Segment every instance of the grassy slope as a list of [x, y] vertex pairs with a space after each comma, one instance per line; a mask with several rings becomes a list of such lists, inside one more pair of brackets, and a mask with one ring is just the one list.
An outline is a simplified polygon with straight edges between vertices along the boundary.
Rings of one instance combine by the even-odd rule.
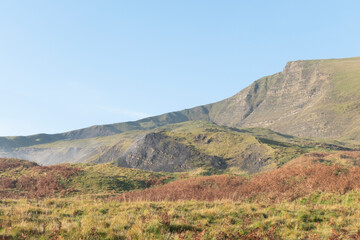
[[[360, 171], [358, 167], [351, 167], [360, 163], [360, 152], [338, 152], [336, 153], [314, 153], [303, 156], [289, 163], [280, 169], [247, 178], [227, 175], [184, 179], [160, 186], [156, 186], [147, 190], [114, 195], [113, 190], [103, 186], [99, 188], [106, 191], [107, 195], [78, 195], [68, 198], [48, 198], [37, 200], [18, 200], [6, 199], [0, 200], [0, 236], [18, 239], [81, 239], [231, 239], [358, 239], [360, 203], [359, 186]], [[75, 165], [89, 173], [90, 178], [86, 175], [78, 176], [82, 181], [89, 181], [90, 192], [98, 185], [90, 179], [94, 177], [112, 176], [116, 178], [127, 177], [137, 183], [142, 174], [155, 174], [141, 171], [117, 168], [107, 165]], [[35, 167], [28, 162], [4, 161], [25, 165], [24, 169], [13, 171], [20, 173]], [[169, 196], [174, 193], [178, 197], [167, 201], [162, 201], [164, 195]], [[241, 191], [236, 194], [232, 191], [240, 187]], [[129, 195], [138, 195], [129, 202]], [[151, 191], [157, 191], [156, 195], [150, 195]], [[147, 199], [154, 202], [138, 201]], [[335, 165], [342, 163], [343, 167]]]
[[137, 189], [145, 188], [155, 184], [161, 184], [175, 178], [177, 174], [148, 172], [134, 169], [130, 169], [117, 167], [111, 164], [63, 164], [46, 167], [38, 165], [29, 161], [13, 159], [0, 159], [0, 184], [1, 198], [10, 197], [34, 197], [65, 196], [82, 194], [111, 193], [117, 193]]
[[[334, 145], [340, 143], [332, 142], [329, 144], [309, 139], [304, 139], [278, 133], [269, 129], [259, 128], [232, 128], [223, 126], [219, 126], [213, 123], [202, 121], [186, 122], [174, 125], [166, 126], [157, 130], [163, 134], [169, 136], [205, 154], [218, 156], [227, 160], [229, 167], [236, 166], [241, 168], [236, 170], [248, 170], [244, 165], [244, 160], [249, 154], [254, 153], [259, 154], [258, 158], [264, 159], [269, 157], [272, 160], [260, 170], [273, 169], [303, 154], [314, 151], [327, 151], [338, 150], [337, 147], [342, 145]], [[256, 161], [259, 159], [251, 159]]]
[[335, 81], [334, 82], [333, 94], [334, 96], [328, 104], [331, 104], [330, 108], [334, 110], [338, 114], [338, 118], [337, 123], [346, 125], [346, 133], [342, 139], [345, 140], [358, 143], [360, 140], [360, 129], [357, 123], [360, 121], [360, 104], [359, 100], [360, 96], [360, 58], [352, 58], [350, 59], [335, 59], [328, 62], [324, 63], [324, 67], [328, 70], [333, 77]]
[[261, 154], [264, 158], [272, 156], [275, 150], [266, 145], [262, 145], [253, 135], [247, 132], [244, 132], [238, 129], [225, 127], [216, 125], [217, 124], [201, 121], [196, 122], [187, 122], [175, 125], [168, 126], [163, 129], [159, 130], [162, 134], [176, 139], [180, 142], [192, 147], [200, 152], [209, 155], [218, 156], [227, 160], [229, 166], [242, 166], [243, 157], [241, 156], [246, 150], [251, 151], [250, 147], [252, 147]]

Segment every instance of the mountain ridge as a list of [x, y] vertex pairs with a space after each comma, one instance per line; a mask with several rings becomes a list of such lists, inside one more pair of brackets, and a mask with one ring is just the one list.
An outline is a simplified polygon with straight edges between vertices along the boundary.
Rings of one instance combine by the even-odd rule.
[[[259, 79], [233, 96], [218, 102], [142, 119], [135, 121], [103, 125], [98, 125], [58, 134], [40, 134], [28, 136], [8, 137], [0, 137], [0, 156], [7, 157], [38, 159], [41, 163], [50, 164], [65, 162], [80, 162], [93, 161], [107, 162], [111, 159], [105, 159], [104, 156], [111, 156], [111, 158], [118, 159], [114, 154], [121, 156], [141, 137], [156, 131], [164, 127], [189, 122], [204, 121], [220, 126], [224, 126], [236, 128], [267, 128], [280, 134], [305, 138], [320, 139], [330, 142], [337, 140], [340, 145], [353, 144], [358, 145], [360, 141], [360, 89], [360, 57], [354, 58], [318, 60], [301, 60], [288, 62], [281, 72], [268, 76]], [[143, 146], [145, 150], [149, 146]], [[256, 166], [255, 171], [259, 171]], [[246, 159], [245, 155], [242, 159]]]
[[[360, 57], [353, 58], [316, 60], [305, 60], [291, 61], [287, 63], [283, 71], [257, 80], [233, 96], [223, 100], [213, 103], [173, 112], [163, 114], [134, 121], [102, 125], [96, 125], [86, 128], [55, 134], [38, 134], [29, 136], [9, 137], [0, 137], [0, 146], [6, 145], [15, 147], [24, 146], [23, 141], [29, 141], [28, 146], [61, 140], [72, 139], [80, 139], [111, 135], [133, 130], [147, 130], [165, 125], [187, 121], [206, 120], [221, 125], [241, 127], [269, 127], [276, 131], [299, 136], [302, 134], [292, 130], [287, 130], [283, 127], [280, 127], [277, 121], [287, 118], [294, 119], [293, 115], [298, 115], [298, 111], [304, 111], [310, 108], [318, 101], [323, 100], [318, 98], [329, 91], [333, 91], [343, 102], [349, 97], [335, 91], [334, 87], [342, 76], [338, 76], [328, 69], [334, 68], [345, 69], [336, 71], [338, 72], [345, 71], [342, 75], [347, 75], [358, 80], [354, 85], [349, 87], [345, 90], [355, 92], [355, 90], [360, 89]], [[313, 137], [329, 137], [334, 138], [341, 137], [338, 133], [329, 131], [325, 133], [313, 133], [307, 130], [306, 134]], [[288, 97], [289, 93], [292, 99], [300, 102], [289, 104], [293, 109], [289, 109], [284, 106], [288, 103], [279, 97]], [[263, 117], [268, 113], [272, 112], [274, 109], [279, 116], [287, 111], [287, 115], [279, 117]], [[355, 65], [355, 70], [350, 68], [350, 71], [346, 72], [345, 65]], [[271, 104], [277, 107], [269, 109], [263, 106], [267, 104]], [[344, 86], [351, 81], [341, 79]], [[351, 106], [359, 110], [357, 105]], [[292, 94], [296, 94], [295, 99]], [[302, 100], [301, 96], [306, 96]], [[264, 121], [259, 121], [262, 117]], [[355, 94], [357, 99], [359, 95]], [[342, 87], [341, 85], [336, 88]]]

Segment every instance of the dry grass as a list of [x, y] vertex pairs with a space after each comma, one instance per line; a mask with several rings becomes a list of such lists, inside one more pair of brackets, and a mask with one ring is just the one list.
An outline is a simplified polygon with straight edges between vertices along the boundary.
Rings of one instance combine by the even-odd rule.
[[359, 190], [342, 195], [326, 193], [315, 195], [310, 198], [303, 198], [294, 202], [284, 201], [278, 203], [221, 201], [203, 202], [199, 201], [129, 202], [109, 201], [99, 198], [92, 199], [84, 196], [73, 198], [31, 200], [27, 199], [13, 200], [0, 200], [0, 239], [98, 239], [196, 239], [200, 240], [219, 239], [268, 240], [327, 239], [336, 240], [359, 239], [360, 198]]
[[128, 192], [119, 197], [119, 200], [128, 201], [160, 201], [167, 200], [171, 201], [184, 200], [196, 200], [207, 201], [222, 200], [226, 199], [236, 201], [250, 199], [275, 202], [286, 200], [293, 200], [318, 192], [330, 192], [344, 194], [349, 191], [360, 188], [360, 167], [354, 167], [347, 168], [337, 165], [314, 164], [309, 166], [290, 165], [254, 176], [249, 178], [226, 175], [199, 177], [175, 181], [167, 184], [139, 191]]
[[[58, 194], [65, 195], [74, 190], [72, 189], [66, 188], [63, 182], [69, 180], [70, 177], [79, 173], [81, 170], [78, 168], [65, 165], [47, 166], [49, 167], [34, 165], [31, 169], [31, 174], [23, 175], [18, 176], [20, 177], [8, 176], [4, 176], [0, 177], [0, 198], [11, 198], [26, 197], [30, 198], [49, 197], [53, 197]], [[9, 164], [6, 169], [9, 169], [9, 166], [13, 168], [24, 167], [23, 165], [17, 165], [15, 161], [11, 166]]]

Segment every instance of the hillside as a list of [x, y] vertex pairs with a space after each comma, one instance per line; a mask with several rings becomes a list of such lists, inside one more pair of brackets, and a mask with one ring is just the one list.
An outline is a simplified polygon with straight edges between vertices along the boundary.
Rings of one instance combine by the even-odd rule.
[[209, 176], [209, 172], [202, 171], [181, 173], [159, 173], [119, 167], [114, 164], [63, 164], [48, 166], [40, 166], [36, 163], [24, 160], [0, 158], [0, 198], [38, 198], [78, 196], [88, 194], [103, 194], [109, 196], [115, 195], [122, 201], [134, 201], [193, 200], [210, 201], [227, 199], [236, 201], [255, 198], [270, 201], [294, 200], [318, 192], [336, 192], [342, 194], [360, 188], [360, 151], [334, 151], [330, 152], [311, 152], [294, 159], [276, 169], [252, 175], [226, 174]]
[[240, 201], [252, 199], [250, 201], [276, 202], [287, 200], [292, 201], [316, 193], [321, 193], [328, 192], [341, 194], [360, 189], [360, 151], [352, 152], [340, 151], [335, 153], [313, 153], [297, 158], [277, 169], [253, 175], [249, 177], [230, 175], [203, 176], [177, 180], [169, 183], [142, 190], [126, 192], [118, 198], [127, 201], [174, 201], [189, 200], [206, 201], [225, 200]]
[[[210, 122], [219, 126], [228, 126], [226, 139], [231, 139], [233, 134], [240, 129], [268, 128], [286, 137], [279, 141], [287, 143], [294, 136], [309, 139], [302, 141], [323, 142], [351, 148], [358, 148], [360, 141], [360, 130], [358, 124], [360, 120], [360, 58], [348, 58], [346, 59], [337, 59], [298, 61], [287, 63], [283, 71], [260, 79], [234, 96], [219, 102], [180, 111], [143, 119], [138, 121], [95, 126], [78, 130], [53, 135], [43, 134], [19, 137], [0, 137], [0, 156], [29, 159], [46, 165], [68, 162], [76, 163], [83, 162], [102, 162], [119, 161], [122, 156], [122, 166], [137, 167], [148, 170], [155, 170], [143, 164], [148, 160], [149, 141], [141, 142], [141, 139], [149, 140], [150, 133], [157, 133], [158, 143], [163, 143], [167, 146], [172, 145], [173, 149], [158, 149], [151, 158], [157, 157], [164, 159], [165, 155], [182, 158], [198, 159], [210, 162], [212, 157], [221, 157], [216, 160], [228, 166], [236, 165], [243, 169], [255, 172], [264, 167], [263, 162], [256, 167], [252, 166], [242, 167], [247, 163], [253, 165], [255, 159], [275, 159], [273, 150], [275, 146], [273, 136], [262, 139], [253, 132], [255, 146], [245, 141], [235, 140], [244, 156], [227, 156], [217, 152], [224, 143], [218, 139], [210, 144], [200, 146], [201, 139], [184, 140], [182, 136], [173, 135], [172, 128], [177, 129], [180, 123], [192, 122], [200, 120]], [[129, 163], [129, 157], [141, 158], [139, 163]], [[198, 138], [207, 137], [212, 132], [203, 131]], [[179, 168], [184, 170], [194, 166], [183, 161], [185, 165]], [[240, 130], [248, 137], [252, 130]], [[164, 152], [162, 158], [157, 152]], [[239, 165], [240, 157], [244, 162]], [[175, 153], [183, 149], [182, 154]], [[162, 166], [157, 170], [166, 170]], [[163, 127], [166, 131], [162, 132]]]
[[233, 172], [245, 174], [253, 173], [269, 169], [273, 169], [300, 155], [313, 151], [325, 151], [350, 150], [354, 147], [345, 147], [339, 142], [321, 142], [307, 139], [303, 139], [281, 134], [268, 129], [258, 128], [231, 128], [204, 121], [190, 121], [182, 123], [172, 124], [147, 131], [133, 131], [105, 137], [73, 140], [66, 140], [20, 148], [4, 156], [26, 159], [47, 165], [62, 163], [78, 163], [82, 162], [97, 163], [115, 162], [118, 166], [136, 168], [149, 171], [179, 172], [200, 169], [198, 170], [213, 173]]
[[40, 166], [34, 162], [30, 162], [25, 160], [0, 158], [0, 198], [24, 198], [22, 197], [32, 198], [78, 196], [78, 195], [104, 193], [110, 194], [150, 187], [150, 186], [164, 183], [176, 177], [176, 175], [170, 174], [149, 172], [138, 170], [118, 167], [111, 164], [66, 164], [47, 166]]

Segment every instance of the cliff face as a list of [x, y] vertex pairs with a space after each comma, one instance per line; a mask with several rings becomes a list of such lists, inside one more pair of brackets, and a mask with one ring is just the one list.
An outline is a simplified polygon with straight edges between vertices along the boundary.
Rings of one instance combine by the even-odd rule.
[[360, 88], [360, 58], [321, 60], [289, 62], [282, 72], [258, 80], [248, 87], [229, 99], [205, 106], [210, 110], [209, 116], [211, 120], [221, 125], [247, 127], [266, 127], [279, 132], [304, 137], [339, 138], [348, 135], [356, 125], [360, 115], [360, 95], [354, 91], [350, 92], [349, 85], [356, 89]]

